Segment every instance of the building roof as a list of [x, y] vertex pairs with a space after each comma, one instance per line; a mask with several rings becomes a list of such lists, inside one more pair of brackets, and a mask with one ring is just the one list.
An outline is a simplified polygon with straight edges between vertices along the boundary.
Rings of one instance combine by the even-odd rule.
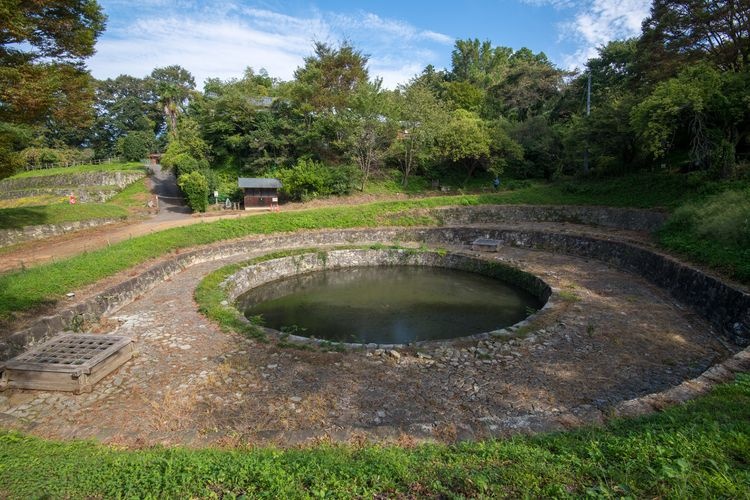
[[282, 188], [282, 183], [278, 179], [272, 178], [238, 178], [238, 186], [241, 188]]

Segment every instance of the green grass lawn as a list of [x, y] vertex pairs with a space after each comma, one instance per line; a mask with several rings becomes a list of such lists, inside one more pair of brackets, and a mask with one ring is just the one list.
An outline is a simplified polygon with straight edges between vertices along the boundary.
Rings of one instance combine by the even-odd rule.
[[321, 445], [301, 449], [249, 448], [240, 450], [163, 448], [128, 451], [80, 441], [54, 442], [0, 430], [0, 497], [29, 498], [97, 498], [130, 497], [165, 498], [225, 497], [306, 498], [481, 497], [494, 498], [545, 497], [650, 498], [750, 498], [750, 375], [740, 375], [735, 382], [727, 384], [696, 400], [649, 417], [615, 421], [602, 428], [586, 428], [568, 432], [448, 445], [423, 445], [408, 447], [370, 445], [362, 447]]
[[27, 226], [46, 224], [56, 224], [75, 221], [106, 218], [125, 218], [129, 212], [123, 208], [113, 204], [97, 204], [91, 203], [70, 205], [66, 202], [56, 204], [0, 209], [0, 229], [20, 229]]
[[[28, 199], [4, 200], [3, 205], [8, 205], [15, 201], [19, 206], [0, 208], [0, 229], [20, 229], [27, 226], [47, 224], [56, 224], [76, 221], [111, 218], [125, 218], [131, 213], [143, 208], [150, 194], [143, 179], [127, 186], [106, 203], [79, 203], [71, 206], [65, 197], [61, 202], [59, 196], [36, 196]], [[141, 163], [116, 163], [118, 164], [89, 165], [24, 172], [13, 178], [85, 172], [143, 170]], [[117, 190], [117, 186], [99, 186], [97, 190]], [[43, 204], [51, 199], [56, 199], [55, 203]]]
[[95, 165], [91, 164], [45, 169], [32, 170], [20, 172], [8, 178], [13, 179], [35, 177], [41, 177], [54, 175], [83, 173], [94, 172], [107, 172], [143, 170], [143, 163], [137, 162], [117, 162], [119, 163], [101, 164]]
[[56, 195], [52, 194], [44, 194], [42, 195], [37, 195], [8, 199], [0, 199], [0, 209], [13, 208], [18, 208], [32, 206], [37, 206], [50, 205], [60, 203], [68, 200], [67, 196]]
[[151, 194], [147, 186], [147, 179], [141, 179], [127, 186], [106, 203], [109, 205], [118, 206], [133, 211], [137, 211], [142, 210], [150, 197]]

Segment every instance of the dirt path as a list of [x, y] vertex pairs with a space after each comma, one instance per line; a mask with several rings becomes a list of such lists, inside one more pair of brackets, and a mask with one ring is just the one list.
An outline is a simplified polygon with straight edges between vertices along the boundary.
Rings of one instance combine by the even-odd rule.
[[[88, 251], [93, 251], [124, 240], [168, 229], [197, 223], [251, 216], [268, 213], [265, 209], [246, 211], [226, 211], [209, 213], [201, 216], [190, 214], [189, 210], [174, 193], [170, 188], [169, 173], [161, 173], [157, 172], [153, 178], [153, 190], [160, 198], [160, 209], [158, 214], [145, 220], [137, 221], [127, 221], [69, 233], [55, 237], [23, 243], [0, 253], [0, 273], [37, 265], [54, 260], [63, 260]], [[315, 201], [307, 203], [290, 203], [283, 206], [283, 211], [312, 209], [336, 205], [352, 205], [382, 201], [407, 199], [405, 195], [354, 195], [349, 197]]]
[[166, 221], [190, 219], [191, 215], [191, 210], [187, 205], [177, 184], [177, 180], [172, 170], [163, 170], [159, 164], [151, 167], [154, 172], [150, 179], [152, 192], [159, 198], [159, 212], [151, 220], [151, 222], [158, 223]]

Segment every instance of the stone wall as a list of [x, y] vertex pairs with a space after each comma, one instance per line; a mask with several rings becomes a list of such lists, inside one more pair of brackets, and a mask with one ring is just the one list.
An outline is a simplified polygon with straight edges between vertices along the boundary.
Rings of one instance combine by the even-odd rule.
[[277, 250], [284, 248], [305, 248], [329, 245], [384, 243], [399, 241], [417, 241], [440, 245], [467, 245], [478, 237], [499, 239], [508, 245], [558, 252], [598, 259], [639, 275], [670, 292], [675, 299], [689, 307], [714, 325], [718, 331], [739, 345], [748, 345], [750, 341], [750, 295], [744, 291], [650, 249], [630, 243], [600, 239], [589, 236], [538, 231], [480, 228], [405, 228], [317, 231], [278, 235], [249, 237], [239, 241], [200, 249], [169, 258], [139, 275], [109, 288], [99, 295], [54, 315], [42, 318], [29, 327], [0, 339], [0, 361], [14, 356], [31, 344], [57, 334], [82, 318], [97, 317], [117, 309], [153, 287], [157, 283], [193, 264], [252, 252]]
[[43, 176], [16, 178], [8, 178], [0, 181], [0, 193], [19, 190], [51, 188], [91, 186], [115, 186], [120, 189], [146, 176], [145, 172], [139, 171], [129, 171], [127, 172], [95, 172], [81, 173], [59, 174]]
[[27, 226], [22, 229], [0, 229], [0, 247], [6, 246], [26, 241], [56, 236], [69, 232], [113, 223], [121, 219], [107, 218], [75, 221], [57, 224], [51, 224]]
[[[338, 269], [354, 267], [385, 266], [423, 266], [447, 268], [475, 273], [491, 277], [516, 286], [532, 294], [543, 304], [542, 311], [548, 309], [552, 289], [546, 282], [532, 274], [499, 262], [485, 260], [464, 254], [404, 249], [345, 249], [339, 250], [321, 251], [284, 257], [249, 265], [228, 277], [221, 285], [227, 295], [227, 299], [233, 302], [241, 295], [247, 291], [265, 284], [293, 276], [329, 269]], [[486, 339], [492, 334], [506, 333], [528, 323], [533, 318], [529, 317], [514, 325], [492, 332], [486, 332], [463, 337], [461, 339]], [[319, 343], [320, 340], [290, 335], [289, 340], [306, 343]], [[374, 348], [378, 347], [389, 349], [403, 347], [399, 344], [368, 344], [367, 347]], [[445, 340], [435, 341], [414, 342], [414, 346], [445, 342]], [[363, 344], [353, 343], [340, 343], [345, 347], [360, 348]], [[284, 284], [278, 284], [274, 288], [273, 294], [278, 293], [278, 287]]]
[[711, 323], [721, 333], [740, 346], [750, 345], [750, 294], [740, 288], [726, 283], [717, 278], [679, 262], [673, 258], [648, 248], [626, 242], [596, 238], [588, 236], [537, 231], [472, 229], [457, 229], [443, 232], [439, 230], [427, 235], [427, 240], [437, 243], [459, 239], [465, 242], [478, 237], [497, 239], [508, 245], [549, 251], [596, 259], [641, 276], [656, 285], [668, 291], [674, 299], [688, 306]]
[[39, 188], [10, 191], [0, 193], [0, 199], [14, 199], [38, 196], [51, 195], [66, 198], [72, 194], [75, 196], [78, 203], [104, 203], [116, 195], [120, 191], [115, 187], [78, 187], [72, 186], [64, 188]]
[[551, 289], [543, 280], [531, 274], [510, 266], [495, 262], [490, 262], [464, 255], [453, 253], [442, 254], [436, 252], [401, 249], [368, 250], [362, 249], [345, 249], [291, 256], [258, 263], [244, 268], [226, 279], [222, 284], [229, 300], [234, 301], [240, 295], [251, 289], [270, 282], [300, 274], [331, 269], [354, 267], [407, 265], [439, 267], [472, 272], [500, 279], [523, 289], [535, 296], [540, 302], [545, 303], [551, 295]]
[[563, 222], [636, 231], [652, 232], [660, 228], [666, 220], [668, 214], [658, 211], [638, 209], [594, 206], [516, 205], [482, 205], [469, 207], [452, 207], [436, 209], [433, 212], [439, 220], [443, 221], [445, 225], [456, 226], [468, 224], [519, 223], [527, 222]]

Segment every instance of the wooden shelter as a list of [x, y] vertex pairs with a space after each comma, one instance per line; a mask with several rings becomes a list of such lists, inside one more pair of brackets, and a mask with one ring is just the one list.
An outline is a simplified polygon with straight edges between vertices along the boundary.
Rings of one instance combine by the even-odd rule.
[[161, 157], [164, 156], [160, 153], [153, 153], [148, 155], [148, 157], [150, 165], [154, 166], [158, 164], [160, 164]]
[[238, 186], [243, 189], [244, 195], [244, 205], [245, 209], [257, 208], [262, 207], [273, 208], [278, 205], [279, 199], [279, 190], [283, 185], [278, 179], [272, 178], [238, 178]]

